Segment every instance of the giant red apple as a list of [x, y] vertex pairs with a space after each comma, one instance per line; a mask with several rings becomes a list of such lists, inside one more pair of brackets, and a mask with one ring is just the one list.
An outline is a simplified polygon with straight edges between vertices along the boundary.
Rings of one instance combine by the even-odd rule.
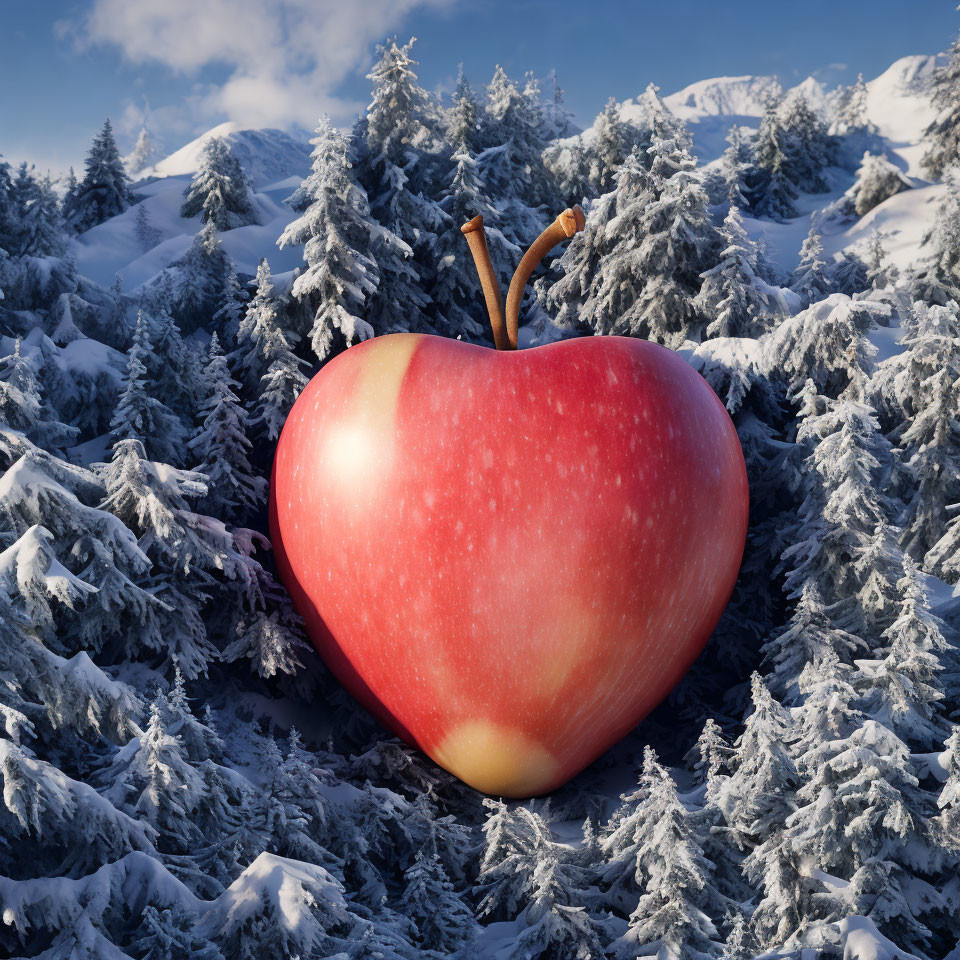
[[321, 655], [346, 688], [389, 728], [481, 792], [512, 797], [544, 793], [564, 783], [635, 726], [669, 693], [700, 652], [724, 608], [737, 575], [747, 527], [748, 495], [743, 455], [732, 422], [708, 384], [675, 353], [647, 342], [617, 337], [578, 338], [525, 350], [494, 350], [429, 335], [393, 334], [366, 341], [337, 356], [310, 382], [287, 419], [276, 454], [271, 495], [271, 531], [281, 573]]

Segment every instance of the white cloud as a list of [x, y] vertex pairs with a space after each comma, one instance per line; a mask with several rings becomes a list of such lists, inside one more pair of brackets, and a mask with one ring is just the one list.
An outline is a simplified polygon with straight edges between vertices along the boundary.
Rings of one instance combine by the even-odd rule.
[[183, 105], [196, 120], [233, 120], [249, 126], [301, 126], [311, 129], [322, 112], [342, 121], [349, 120], [363, 105], [342, 99], [336, 93], [348, 76], [369, 61], [370, 46], [398, 28], [415, 7], [449, 7], [457, 0], [161, 0], [94, 0], [91, 9], [78, 21], [58, 24], [61, 33], [72, 33], [82, 46], [105, 44], [117, 47], [126, 59], [135, 63], [159, 63], [190, 77], [207, 67], [224, 68], [229, 74], [222, 84], [199, 83]]

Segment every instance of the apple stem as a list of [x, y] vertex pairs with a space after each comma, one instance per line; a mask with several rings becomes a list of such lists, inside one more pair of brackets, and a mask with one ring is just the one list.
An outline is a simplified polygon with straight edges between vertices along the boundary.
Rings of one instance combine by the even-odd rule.
[[486, 242], [482, 216], [478, 215], [460, 228], [466, 238], [478, 272], [492, 330], [496, 349], [501, 350], [511, 349], [506, 332], [502, 294], [491, 260]]
[[579, 205], [575, 205], [572, 209], [565, 209], [548, 228], [544, 230], [523, 256], [512, 279], [508, 292], [506, 307], [506, 335], [511, 349], [516, 349], [519, 323], [519, 310], [525, 287], [533, 271], [548, 251], [561, 241], [568, 239], [584, 229], [585, 223], [584, 215]]

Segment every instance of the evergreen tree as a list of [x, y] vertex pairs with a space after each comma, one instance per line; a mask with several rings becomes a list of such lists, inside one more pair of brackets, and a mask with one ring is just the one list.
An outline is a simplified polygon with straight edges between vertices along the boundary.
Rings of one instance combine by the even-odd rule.
[[132, 946], [142, 960], [181, 960], [188, 957], [192, 960], [223, 960], [223, 955], [214, 943], [194, 933], [195, 918], [186, 913], [182, 908], [174, 907], [159, 910], [152, 905], [147, 905], [143, 910], [135, 941]]
[[[927, 405], [920, 408], [900, 437], [900, 442], [909, 455], [907, 466], [916, 484], [900, 522], [905, 530], [900, 543], [909, 554], [920, 562], [946, 532], [946, 507], [960, 499], [960, 428], [957, 417], [960, 406], [960, 384], [955, 371], [948, 366], [943, 367], [920, 384], [919, 397], [927, 399]], [[936, 564], [944, 553], [935, 551], [927, 562]]]
[[644, 804], [644, 825], [637, 854], [638, 876], [642, 876], [641, 895], [630, 917], [627, 932], [612, 946], [616, 957], [630, 958], [648, 955], [655, 951], [659, 957], [689, 960], [720, 956], [722, 948], [713, 918], [723, 914], [730, 902], [714, 887], [711, 866], [704, 856], [689, 823], [689, 816], [679, 800], [674, 782], [648, 745], [644, 755], [644, 776], [649, 785]]
[[167, 306], [183, 332], [188, 333], [201, 326], [210, 327], [229, 287], [233, 266], [229, 256], [223, 248], [213, 220], [206, 223], [183, 256], [169, 265], [157, 281], [168, 300]]
[[151, 225], [145, 202], [141, 201], [137, 206], [137, 212], [135, 226], [135, 233], [137, 242], [145, 253], [159, 244], [163, 239], [162, 233]]
[[307, 268], [295, 280], [292, 293], [298, 298], [307, 302], [315, 315], [309, 339], [319, 361], [325, 359], [334, 348], [334, 330], [339, 331], [348, 346], [357, 340], [365, 340], [380, 331], [362, 318], [379, 282], [377, 263], [366, 253], [377, 230], [369, 217], [365, 193], [352, 180], [345, 138], [324, 118], [317, 127], [312, 171], [294, 196], [294, 203], [303, 208], [303, 215], [287, 226], [278, 241], [280, 247], [303, 244]]
[[75, 442], [79, 431], [75, 428], [59, 421], [51, 405], [46, 401], [35, 361], [23, 354], [20, 339], [16, 338], [13, 354], [0, 359], [0, 418], [9, 428], [22, 432], [32, 443], [56, 455]]
[[855, 213], [860, 217], [864, 216], [871, 210], [891, 197], [901, 192], [912, 188], [913, 184], [899, 168], [884, 156], [865, 152], [856, 174], [857, 179], [851, 192]]
[[132, 342], [127, 357], [127, 365], [123, 385], [111, 423], [111, 435], [115, 443], [129, 439], [142, 440], [152, 459], [166, 463], [182, 464], [184, 455], [184, 431], [181, 423], [174, 413], [159, 400], [147, 392], [147, 362], [151, 360], [152, 348], [148, 323], [141, 311], [138, 318]]
[[[529, 87], [521, 92], [499, 64], [486, 90], [484, 145], [502, 148], [501, 153], [481, 156], [481, 174], [493, 194], [534, 208], [553, 201], [553, 186], [542, 159], [543, 150], [546, 145], [538, 91]], [[519, 225], [508, 224], [508, 237], [514, 242], [519, 242]], [[484, 163], [487, 159], [496, 161], [495, 165]]]
[[130, 177], [134, 177], [155, 163], [159, 158], [159, 154], [151, 136], [148, 127], [144, 123], [139, 132], [133, 150], [124, 160], [124, 165], [127, 173]]
[[43, 180], [38, 181], [30, 192], [31, 196], [20, 218], [18, 253], [23, 256], [38, 257], [62, 257], [66, 251], [67, 242], [64, 222], [61, 214], [60, 201], [54, 190], [52, 182], [48, 174]]
[[960, 151], [960, 33], [950, 47], [948, 62], [936, 70], [933, 77], [932, 102], [939, 112], [937, 116], [926, 129], [925, 136], [929, 144], [929, 148], [922, 161], [926, 169], [934, 178], [942, 176], [947, 167], [956, 162]]
[[420, 945], [429, 950], [436, 950], [447, 954], [452, 953], [473, 937], [475, 925], [472, 915], [455, 891], [436, 854], [418, 851], [416, 858], [404, 874], [404, 888], [400, 903], [403, 914], [412, 920], [416, 927], [417, 934], [415, 938]]
[[867, 89], [861, 72], [856, 81], [848, 90], [848, 94], [840, 114], [838, 126], [840, 134], [848, 134], [855, 131], [867, 129], [869, 125], [867, 113]]
[[755, 152], [757, 168], [756, 183], [751, 186], [752, 209], [756, 216], [782, 221], [796, 215], [794, 204], [798, 194], [788, 174], [787, 133], [779, 116], [777, 99], [771, 97], [767, 102], [755, 143]]
[[749, 180], [756, 174], [751, 145], [740, 126], [734, 124], [726, 137], [728, 146], [723, 155], [724, 170], [728, 186], [728, 199], [731, 207], [735, 207], [739, 210], [750, 210], [749, 197], [750, 193]]
[[184, 193], [185, 199], [179, 212], [182, 217], [189, 218], [199, 215], [204, 223], [212, 222], [218, 231], [226, 231], [238, 227], [259, 222], [249, 182], [239, 162], [231, 151], [229, 143], [224, 138], [210, 137], [204, 145], [199, 168]]
[[[562, 327], [584, 328], [598, 334], [628, 334], [643, 337], [649, 330], [646, 317], [637, 305], [646, 278], [639, 268], [639, 248], [642, 240], [647, 208], [652, 199], [650, 179], [637, 152], [633, 152], [617, 174], [617, 188], [590, 204], [585, 229], [570, 240], [558, 261], [561, 277], [544, 292], [544, 300], [555, 312], [555, 323]], [[615, 236], [609, 225], [615, 220], [623, 227]]]
[[78, 232], [82, 232], [124, 212], [133, 202], [127, 175], [117, 149], [110, 122], [106, 120], [99, 134], [95, 137], [85, 163], [85, 175], [78, 187], [76, 194], [63, 212], [67, 220]]
[[488, 249], [502, 287], [507, 287], [513, 266], [520, 256], [520, 250], [509, 242], [497, 226], [500, 214], [487, 195], [474, 158], [464, 147], [452, 155], [451, 180], [439, 203], [449, 219], [438, 238], [436, 252], [438, 257], [436, 282], [431, 291], [433, 324], [439, 333], [453, 337], [462, 335], [470, 339], [480, 338], [487, 332], [477, 319], [477, 312], [483, 302], [483, 293], [460, 227], [475, 216], [482, 215]]
[[737, 741], [733, 764], [734, 772], [723, 785], [718, 800], [730, 839], [738, 848], [751, 850], [777, 831], [791, 805], [792, 794], [797, 784], [796, 768], [786, 749], [794, 736], [789, 714], [772, 696], [759, 675], [754, 673], [751, 678], [751, 697], [753, 710], [746, 719], [743, 733]]
[[151, 393], [176, 413], [187, 430], [192, 430], [196, 417], [204, 385], [202, 381], [203, 371], [197, 352], [185, 343], [177, 325], [162, 300], [156, 304], [153, 315], [144, 317], [152, 348], [143, 360]]
[[159, 848], [164, 853], [183, 854], [190, 853], [201, 836], [191, 817], [203, 800], [203, 785], [198, 773], [183, 755], [178, 740], [164, 731], [159, 697], [151, 704], [148, 726], [141, 736], [132, 740], [119, 751], [99, 773], [102, 794], [116, 806], [149, 823], [157, 831]]
[[719, 263], [701, 274], [703, 283], [697, 298], [698, 307], [712, 319], [706, 330], [708, 336], [751, 336], [763, 333], [772, 312], [766, 294], [767, 285], [757, 275], [757, 245], [749, 239], [744, 229], [739, 209], [732, 205], [723, 225], [721, 236], [724, 247]]
[[870, 238], [867, 257], [867, 278], [871, 287], [875, 290], [883, 289], [889, 286], [895, 281], [897, 273], [896, 267], [888, 264], [888, 254], [884, 243], [888, 234], [876, 228]]
[[935, 304], [946, 304], [950, 301], [960, 302], [960, 167], [951, 167], [944, 171], [944, 183], [947, 191], [937, 208], [934, 226], [924, 237], [922, 245], [930, 250], [929, 258], [917, 279], [918, 288], [922, 299]]
[[197, 469], [207, 477], [208, 493], [201, 503], [210, 512], [223, 519], [242, 519], [250, 516], [266, 498], [266, 481], [254, 473], [247, 456], [252, 445], [248, 435], [248, 415], [234, 390], [240, 386], [232, 379], [215, 332], [211, 339], [208, 363], [203, 372], [208, 393], [199, 410], [203, 419], [198, 433], [187, 445], [199, 464]]
[[591, 152], [594, 164], [592, 175], [592, 187], [598, 193], [605, 193], [615, 187], [615, 175], [629, 156], [637, 140], [631, 133], [629, 126], [621, 117], [621, 105], [612, 96], [595, 122], [595, 134], [591, 144]]
[[452, 107], [446, 112], [446, 139], [455, 148], [455, 152], [471, 153], [477, 149], [479, 140], [478, 106], [472, 87], [464, 75], [462, 65], [458, 72], [457, 85], [454, 93]]
[[560, 86], [555, 69], [551, 70], [546, 77], [550, 90], [542, 104], [542, 110], [546, 137], [550, 140], [569, 137], [578, 133], [578, 129], [574, 123], [574, 114], [567, 109], [563, 90]]
[[871, 372], [875, 350], [864, 335], [881, 313], [880, 305], [863, 299], [853, 300], [846, 295], [834, 294], [781, 323], [772, 333], [769, 345], [773, 376], [784, 379], [792, 388], [799, 388], [809, 378], [816, 390], [829, 397], [839, 396], [853, 380]]
[[210, 640], [200, 611], [219, 572], [236, 574], [237, 561], [232, 538], [222, 525], [189, 509], [188, 499], [202, 498], [208, 490], [202, 474], [181, 470], [147, 460], [140, 438], [130, 436], [115, 441], [111, 462], [98, 467], [107, 495], [103, 505], [137, 535], [141, 550], [151, 559], [155, 570], [146, 584], [163, 607], [152, 612], [135, 641], [137, 649], [163, 654], [163, 663], [177, 663], [189, 680], [206, 672], [208, 663], [218, 655]]
[[800, 263], [791, 278], [790, 288], [799, 295], [805, 307], [822, 299], [830, 292], [830, 285], [827, 275], [827, 265], [823, 258], [823, 247], [820, 233], [815, 224], [812, 224], [800, 252]]
[[866, 714], [890, 730], [915, 751], [929, 750], [944, 739], [946, 726], [941, 714], [944, 689], [941, 677], [946, 666], [956, 666], [952, 647], [944, 638], [945, 624], [930, 612], [927, 599], [914, 565], [906, 559], [903, 579], [897, 584], [902, 597], [899, 616], [883, 633], [883, 659], [857, 662], [866, 675], [862, 708]]
[[563, 869], [556, 845], [541, 850], [532, 876], [529, 902], [523, 914], [524, 929], [520, 932], [510, 956], [527, 960], [584, 960], [598, 956], [601, 948], [596, 923], [581, 903], [582, 897], [571, 885]]
[[700, 276], [711, 261], [717, 242], [716, 231], [709, 218], [707, 197], [696, 172], [696, 160], [688, 152], [681, 139], [661, 140], [655, 135], [649, 154], [655, 199], [647, 208], [639, 256], [646, 280], [636, 309], [648, 320], [653, 340], [677, 345], [687, 338], [699, 339], [704, 325], [696, 306], [696, 297], [701, 285]]
[[806, 192], [819, 193], [825, 192], [828, 188], [821, 172], [831, 161], [831, 144], [824, 124], [811, 108], [804, 95], [798, 91], [794, 91], [785, 99], [780, 108], [786, 138], [784, 147], [786, 175], [797, 188]]
[[378, 48], [379, 59], [367, 79], [373, 80], [373, 98], [354, 138], [359, 156], [357, 175], [368, 196], [372, 216], [385, 229], [373, 231], [369, 254], [379, 267], [380, 281], [363, 318], [376, 333], [421, 329], [430, 332], [424, 318], [429, 299], [425, 292], [431, 284], [436, 262], [434, 251], [436, 235], [446, 218], [435, 202], [422, 192], [430, 186], [428, 170], [437, 145], [427, 121], [427, 95], [419, 85], [410, 53], [413, 41], [400, 48], [394, 40]]

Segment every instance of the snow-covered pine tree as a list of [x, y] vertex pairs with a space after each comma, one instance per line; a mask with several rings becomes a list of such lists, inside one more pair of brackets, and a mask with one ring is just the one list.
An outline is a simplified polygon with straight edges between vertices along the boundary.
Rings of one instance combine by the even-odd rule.
[[921, 383], [915, 399], [918, 408], [900, 437], [900, 446], [907, 458], [906, 467], [915, 483], [900, 523], [903, 528], [901, 544], [907, 553], [919, 562], [931, 554], [926, 562], [936, 567], [945, 550], [931, 550], [946, 533], [947, 507], [960, 500], [960, 424], [957, 419], [960, 408], [960, 384], [957, 371], [949, 364], [943, 364], [939, 370]]
[[[934, 806], [930, 795], [919, 787], [917, 773], [905, 744], [883, 725], [853, 712], [849, 735], [817, 744], [803, 760], [806, 781], [796, 795], [799, 809], [787, 819], [787, 835], [796, 856], [813, 858], [811, 867], [843, 882], [822, 886], [815, 896], [817, 912], [831, 919], [841, 911], [870, 918], [884, 934], [916, 955], [926, 955], [932, 935], [924, 920], [940, 907], [940, 897], [933, 883], [945, 859], [931, 824]], [[837, 698], [819, 708], [843, 709]]]
[[578, 134], [579, 130], [574, 121], [574, 115], [566, 106], [564, 93], [558, 81], [556, 70], [551, 69], [545, 78], [547, 82], [547, 90], [542, 105], [542, 110], [545, 133], [548, 140], [552, 140], [569, 137]]
[[159, 244], [163, 239], [163, 234], [151, 224], [145, 202], [141, 201], [137, 206], [137, 212], [135, 224], [135, 233], [136, 239], [142, 250], [146, 252]]
[[49, 175], [38, 181], [25, 208], [20, 216], [18, 253], [22, 256], [35, 257], [61, 257], [66, 253], [67, 241], [64, 222], [61, 212], [60, 201], [55, 191]]
[[640, 270], [645, 280], [635, 311], [647, 321], [650, 339], [677, 346], [687, 339], [700, 340], [705, 324], [697, 308], [696, 298], [701, 286], [700, 276], [711, 264], [720, 239], [709, 215], [708, 199], [696, 170], [696, 160], [686, 149], [684, 136], [665, 140], [655, 134], [649, 150], [651, 185], [655, 199], [647, 205], [639, 247]]
[[696, 299], [698, 308], [711, 319], [706, 331], [707, 336], [737, 337], [761, 335], [769, 324], [774, 312], [767, 296], [768, 285], [757, 276], [757, 245], [747, 236], [738, 207], [731, 204], [720, 234], [723, 247], [719, 263], [700, 275], [703, 283]]
[[357, 156], [356, 172], [369, 200], [371, 214], [383, 229], [374, 231], [368, 253], [379, 267], [380, 281], [363, 318], [376, 333], [429, 329], [425, 315], [436, 262], [434, 254], [436, 235], [447, 219], [440, 207], [423, 192], [430, 193], [433, 158], [439, 146], [427, 118], [428, 100], [414, 70], [416, 63], [410, 55], [413, 40], [401, 47], [393, 39], [377, 49], [379, 58], [368, 78], [373, 81], [372, 100], [363, 119], [356, 127], [352, 145]]
[[377, 264], [367, 252], [379, 234], [370, 218], [365, 192], [353, 181], [346, 139], [324, 117], [317, 127], [314, 143], [312, 172], [302, 183], [292, 198], [293, 206], [303, 210], [302, 215], [287, 226], [277, 242], [280, 247], [304, 244], [303, 256], [307, 266], [293, 283], [292, 294], [306, 303], [314, 316], [310, 340], [315, 355], [322, 361], [336, 348], [335, 331], [339, 332], [347, 346], [386, 331], [372, 325], [364, 319], [380, 280]]
[[820, 232], [816, 224], [812, 223], [808, 234], [801, 247], [799, 264], [790, 279], [790, 288], [799, 295], [805, 308], [819, 301], [831, 292], [826, 262], [823, 258], [823, 246]]
[[0, 359], [0, 418], [6, 426], [23, 434], [34, 444], [56, 455], [61, 455], [64, 448], [76, 442], [79, 430], [60, 421], [52, 407], [46, 400], [36, 365], [32, 357], [25, 356], [21, 349], [21, 341], [19, 337], [15, 340], [14, 353]]
[[250, 185], [241, 165], [232, 152], [228, 141], [221, 137], [210, 137], [204, 144], [199, 167], [190, 184], [184, 192], [184, 200], [180, 210], [181, 217], [191, 218], [199, 215], [203, 223], [212, 222], [219, 231], [226, 231], [238, 227], [259, 222], [258, 216]]
[[751, 142], [740, 125], [733, 125], [728, 133], [726, 141], [728, 145], [723, 156], [724, 171], [728, 186], [728, 199], [731, 207], [735, 207], [742, 211], [750, 209], [750, 191], [749, 182], [755, 174], [753, 152]]
[[596, 193], [604, 193], [614, 188], [616, 173], [630, 155], [632, 150], [638, 139], [626, 122], [621, 118], [621, 105], [612, 96], [596, 119], [594, 127], [595, 133], [590, 145], [590, 155], [593, 161], [591, 176], [592, 187]]
[[192, 432], [197, 416], [198, 407], [204, 389], [202, 365], [197, 350], [185, 343], [176, 322], [160, 299], [153, 308], [152, 314], [144, 317], [149, 335], [151, 349], [143, 360], [146, 370], [146, 378], [150, 386], [150, 392], [179, 416], [185, 430]]
[[837, 132], [842, 135], [865, 129], [870, 125], [867, 113], [867, 99], [868, 93], [862, 73], [859, 73], [854, 84], [847, 88], [847, 96], [839, 115], [837, 123]]
[[795, 736], [790, 715], [772, 695], [759, 675], [755, 672], [751, 678], [752, 712], [747, 716], [743, 732], [736, 742], [736, 752], [732, 761], [733, 773], [722, 785], [717, 801], [724, 816], [727, 836], [740, 850], [751, 850], [776, 831], [791, 808], [792, 795], [797, 783], [797, 770], [788, 752], [788, 746]]
[[188, 957], [192, 960], [225, 960], [217, 945], [194, 932], [196, 918], [178, 906], [160, 909], [148, 904], [143, 910], [131, 947], [142, 960], [177, 960]]
[[[553, 203], [556, 188], [541, 156], [546, 145], [538, 90], [529, 87], [522, 92], [510, 78], [499, 64], [487, 88], [482, 140], [486, 147], [503, 149], [500, 155], [485, 153], [479, 157], [481, 174], [493, 194], [505, 200], [512, 200], [514, 210], [518, 205], [534, 208]], [[522, 224], [506, 223], [510, 240], [517, 243], [523, 239]], [[486, 159], [496, 162], [487, 165]]]
[[755, 142], [755, 153], [757, 170], [755, 182], [751, 184], [752, 211], [756, 216], [782, 221], [796, 215], [794, 204], [798, 194], [787, 170], [788, 161], [786, 152], [788, 137], [779, 114], [779, 104], [777, 98], [771, 97], [766, 101], [764, 113]]
[[795, 390], [809, 378], [819, 392], [829, 397], [838, 397], [854, 378], [872, 373], [873, 361], [876, 351], [863, 334], [881, 317], [889, 316], [887, 305], [863, 299], [854, 300], [843, 294], [833, 294], [782, 322], [773, 332], [769, 343], [772, 377], [782, 379]]
[[856, 215], [862, 217], [881, 203], [901, 192], [912, 188], [913, 184], [901, 169], [884, 156], [865, 152], [856, 174], [857, 179], [851, 191], [851, 195]]
[[946, 304], [950, 301], [960, 302], [960, 165], [954, 165], [944, 170], [944, 183], [946, 191], [937, 208], [934, 225], [923, 238], [923, 246], [930, 251], [929, 258], [916, 280], [920, 298], [933, 304]]
[[208, 492], [199, 505], [220, 519], [236, 521], [249, 518], [265, 500], [267, 481], [255, 474], [249, 460], [249, 454], [252, 444], [249, 438], [249, 416], [234, 390], [240, 387], [232, 378], [215, 332], [211, 338], [207, 364], [203, 371], [206, 395], [199, 409], [199, 415], [203, 418], [198, 433], [187, 445], [198, 465], [196, 469], [207, 477]]
[[651, 747], [646, 746], [644, 756], [644, 777], [648, 782], [643, 829], [637, 853], [637, 875], [642, 878], [640, 897], [630, 917], [626, 933], [613, 943], [611, 951], [617, 958], [632, 958], [649, 955], [655, 951], [657, 956], [674, 960], [695, 960], [721, 956], [722, 946], [716, 924], [733, 904], [715, 887], [712, 866], [707, 860], [691, 827], [688, 814], [678, 797], [675, 783], [670, 775], [659, 763]]
[[841, 251], [837, 259], [833, 262], [827, 264], [826, 277], [828, 288], [834, 291], [854, 296], [870, 288], [868, 266], [859, 254], [858, 248]]
[[896, 734], [914, 752], [930, 751], [947, 735], [947, 724], [942, 714], [945, 692], [942, 677], [956, 672], [956, 655], [954, 647], [943, 637], [947, 626], [930, 611], [928, 599], [914, 564], [906, 558], [902, 578], [897, 586], [901, 596], [899, 616], [882, 634], [883, 647], [879, 652], [882, 659], [857, 661], [864, 675], [862, 708], [865, 714]]
[[128, 178], [118, 151], [109, 118], [94, 140], [85, 162], [85, 174], [69, 204], [63, 212], [67, 222], [79, 233], [122, 213], [132, 204], [133, 198], [130, 191]]
[[208, 663], [217, 656], [200, 612], [208, 597], [207, 593], [218, 573], [236, 565], [232, 536], [218, 522], [192, 512], [187, 499], [201, 498], [208, 491], [202, 475], [148, 460], [141, 439], [132, 434], [114, 442], [111, 462], [96, 466], [108, 494], [102, 505], [138, 536], [140, 547], [154, 565], [154, 571], [145, 584], [163, 605], [146, 620], [130, 654], [146, 651], [148, 655], [161, 655], [160, 665], [177, 663], [189, 680], [206, 673]]
[[333, 956], [358, 922], [357, 916], [351, 913], [343, 896], [343, 886], [320, 866], [286, 859], [270, 853], [262, 853], [206, 911], [193, 932], [217, 943], [222, 953], [231, 960], [289, 960], [294, 957]]
[[471, 912], [454, 889], [435, 852], [418, 851], [416, 858], [404, 873], [404, 886], [399, 905], [403, 915], [414, 922], [416, 930], [415, 941], [426, 949], [450, 954], [461, 948], [475, 936], [476, 925]]
[[[802, 936], [810, 922], [818, 918], [829, 917], [832, 905], [829, 899], [815, 893], [803, 860], [817, 855], [796, 844], [796, 834], [805, 828], [790, 818], [790, 812], [796, 805], [795, 795], [791, 795], [790, 802], [782, 814], [792, 831], [778, 825], [766, 832], [744, 861], [744, 874], [762, 893], [752, 918], [752, 925], [763, 946], [780, 945], [792, 937]], [[835, 653], [824, 647], [814, 660], [808, 661], [796, 679], [803, 701], [794, 722], [795, 735], [789, 749], [796, 756], [799, 779], [816, 775], [816, 766], [831, 756], [831, 744], [850, 733], [856, 693], [852, 683], [853, 668], [841, 664]], [[817, 810], [812, 806], [802, 814], [808, 818], [815, 817]]]
[[164, 731], [160, 697], [151, 704], [148, 724], [143, 733], [126, 744], [98, 771], [97, 778], [101, 794], [117, 808], [147, 823], [156, 831], [158, 850], [168, 854], [187, 854], [195, 849], [201, 835], [191, 816], [204, 800], [203, 784], [198, 772], [183, 754], [179, 741]]
[[784, 100], [779, 109], [786, 135], [784, 147], [786, 174], [796, 188], [805, 192], [822, 193], [828, 189], [822, 171], [831, 162], [832, 144], [823, 122], [811, 108], [805, 96], [799, 91], [793, 91]]
[[445, 125], [446, 139], [457, 151], [465, 148], [469, 152], [476, 151], [478, 144], [479, 125], [478, 118], [478, 104], [471, 85], [465, 76], [461, 63], [458, 73], [457, 83], [451, 107], [445, 112]]
[[792, 529], [785, 533], [790, 544], [782, 554], [782, 566], [787, 568], [784, 590], [794, 599], [806, 589], [812, 587], [841, 623], [852, 624], [859, 631], [858, 593], [864, 585], [858, 577], [856, 561], [872, 544], [878, 525], [896, 508], [893, 500], [882, 491], [891, 468], [890, 443], [880, 434], [875, 411], [861, 399], [861, 381], [853, 381], [838, 401], [820, 400], [805, 412], [797, 431], [797, 441], [812, 448], [805, 465], [805, 495]]
[[139, 131], [134, 147], [130, 154], [124, 158], [123, 162], [127, 173], [131, 178], [135, 177], [147, 168], [153, 165], [159, 158], [159, 152], [145, 123]]
[[233, 273], [233, 265], [220, 240], [215, 223], [211, 220], [205, 224], [183, 256], [166, 267], [156, 282], [161, 290], [166, 287], [169, 300], [168, 307], [184, 335], [200, 327], [210, 327], [217, 311], [229, 289], [230, 279]]
[[934, 177], [940, 177], [950, 165], [956, 163], [960, 150], [960, 33], [951, 44], [948, 61], [934, 72], [931, 100], [939, 113], [924, 132], [929, 146], [923, 160], [926, 170]]
[[[960, 724], [952, 724], [944, 745], [944, 752], [946, 776], [936, 803], [940, 811], [938, 818], [938, 825], [942, 832], [943, 844], [955, 854], [960, 854], [960, 843], [956, 842], [960, 834]], [[956, 895], [956, 881], [952, 893]]]
[[439, 333], [452, 337], [461, 336], [471, 340], [490, 335], [478, 312], [483, 302], [483, 293], [460, 227], [475, 216], [483, 216], [487, 246], [502, 288], [506, 287], [522, 252], [507, 239], [497, 226], [501, 215], [487, 194], [474, 158], [466, 147], [460, 147], [452, 156], [449, 184], [439, 202], [449, 219], [438, 236], [436, 248], [437, 264], [436, 281], [430, 292], [433, 303], [431, 309], [432, 324]]
[[572, 886], [562, 863], [559, 845], [546, 844], [540, 850], [530, 883], [529, 901], [521, 917], [524, 925], [509, 955], [517, 960], [585, 960], [599, 955], [601, 950], [598, 925], [582, 903], [582, 894]]
[[[585, 228], [567, 244], [558, 262], [561, 277], [544, 292], [544, 300], [555, 316], [555, 323], [561, 327], [590, 330], [597, 334], [646, 336], [650, 330], [645, 317], [638, 307], [639, 296], [646, 278], [639, 268], [639, 249], [644, 233], [648, 206], [653, 198], [650, 179], [638, 152], [634, 151], [621, 167], [616, 176], [616, 189], [592, 202], [588, 207]], [[610, 225], [614, 220], [623, 228], [614, 234]]]
[[138, 316], [132, 342], [128, 353], [123, 385], [111, 423], [111, 434], [115, 443], [128, 439], [142, 440], [151, 459], [180, 466], [184, 460], [185, 433], [181, 421], [166, 405], [147, 391], [147, 364], [152, 361], [152, 345], [148, 321], [141, 311]]
[[867, 278], [872, 289], [877, 290], [883, 289], [891, 285], [895, 282], [898, 272], [896, 266], [888, 263], [888, 253], [885, 244], [888, 234], [878, 228], [874, 230], [869, 241], [866, 255], [867, 269]]

